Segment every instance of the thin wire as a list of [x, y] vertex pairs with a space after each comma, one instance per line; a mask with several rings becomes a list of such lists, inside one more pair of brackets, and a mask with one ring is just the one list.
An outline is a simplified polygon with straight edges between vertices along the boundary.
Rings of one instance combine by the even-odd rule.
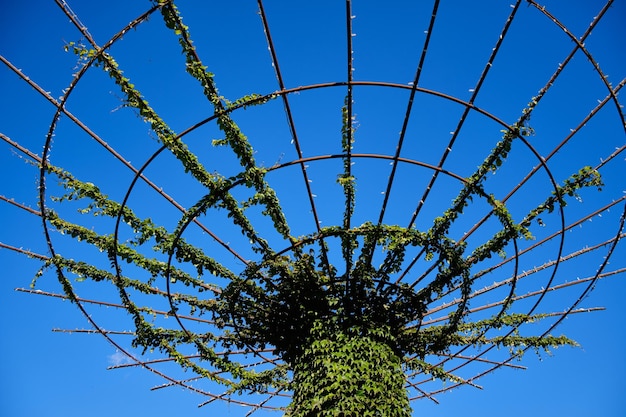
[[[439, 6], [439, 0], [435, 0], [428, 28], [418, 64], [414, 78], [404, 118], [392, 164], [392, 168], [384, 195], [384, 199], [378, 219], [378, 225], [382, 224], [395, 176], [406, 133], [408, 126], [415, 96], [421, 75], [426, 56], [437, 15], [437, 11]], [[369, 255], [369, 262], [371, 262], [371, 258], [374, 254]]]
[[[276, 50], [272, 37], [269, 24], [262, 0], [257, 0], [257, 2], [263, 26], [266, 40], [271, 57], [272, 63], [280, 90], [283, 91], [286, 89], [280, 68]], [[289, 128], [298, 159], [303, 160], [303, 154], [300, 141], [297, 132], [289, 101], [287, 94], [282, 94], [281, 96]], [[321, 221], [318, 214], [307, 169], [307, 165], [303, 162], [299, 164], [303, 178], [304, 183], [316, 228], [319, 234], [321, 230]], [[320, 248], [325, 269], [328, 275], [331, 276], [331, 270], [328, 258], [326, 246], [320, 243]]]
[[[492, 50], [491, 54], [479, 78], [468, 104], [473, 104], [479, 92], [481, 87], [484, 82], [496, 56], [511, 25], [519, 7], [521, 0], [517, 0], [500, 34], [495, 46]], [[470, 111], [470, 107], [466, 107], [456, 127], [450, 140], [439, 161], [438, 166], [443, 166], [459, 134]], [[412, 227], [435, 183], [438, 177], [437, 171], [435, 171], [424, 191], [412, 216], [409, 222], [408, 228]]]

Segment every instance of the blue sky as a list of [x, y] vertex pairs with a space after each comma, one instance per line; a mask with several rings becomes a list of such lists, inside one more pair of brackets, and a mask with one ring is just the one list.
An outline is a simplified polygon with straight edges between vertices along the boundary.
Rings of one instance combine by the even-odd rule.
[[[14, 291], [28, 286], [41, 263], [11, 250], [0, 249], [5, 268], [0, 287], [0, 414], [10, 416], [72, 416], [204, 414], [245, 415], [246, 409], [220, 402], [198, 409], [202, 396], [179, 388], [149, 389], [163, 383], [163, 379], [139, 368], [105, 369], [127, 360], [101, 337], [92, 334], [55, 332], [51, 329], [90, 329], [89, 323], [68, 301]], [[601, 279], [579, 307], [606, 307], [603, 311], [572, 315], [552, 333], [565, 334], [582, 344], [580, 348], [559, 348], [553, 356], [528, 354], [521, 363], [527, 370], [501, 369], [476, 381], [485, 389], [463, 387], [437, 396], [439, 405], [425, 399], [411, 403], [416, 415], [550, 415], [620, 417], [626, 413], [624, 376], [626, 372], [623, 294], [626, 289], [623, 274]], [[533, 5], [494, 1], [475, 2], [447, 1], [440, 4], [418, 87], [467, 101], [475, 94], [474, 105], [510, 125], [576, 46], [567, 33]], [[572, 198], [565, 211], [566, 226], [624, 196], [624, 153], [609, 157], [624, 145], [624, 128], [615, 102], [594, 110], [609, 92], [588, 58], [579, 50], [559, 75], [534, 112], [531, 123], [535, 131], [527, 146], [516, 142], [508, 162], [485, 184], [501, 199], [539, 162], [532, 150], [544, 157], [558, 183], [584, 165], [594, 166], [610, 159], [600, 170], [606, 184], [602, 192], [582, 190], [580, 203]], [[353, 80], [394, 83], [405, 88], [357, 85], [353, 89], [356, 126], [354, 153], [394, 155], [434, 3], [430, 2], [389, 1], [382, 2], [352, 1]], [[178, 2], [201, 58], [214, 74], [221, 96], [234, 100], [250, 93], [267, 94], [279, 89], [256, 1], [212, 3]], [[287, 89], [346, 80], [346, 3], [328, 0], [316, 2], [267, 1], [264, 6], [285, 85]], [[212, 111], [194, 80], [186, 74], [176, 38], [165, 30], [157, 13], [110, 49], [125, 74], [177, 133], [210, 115]], [[78, 69], [76, 57], [62, 49], [67, 42], [80, 41], [82, 36], [52, 0], [2, 4], [0, 54], [57, 100]], [[139, 167], [160, 147], [148, 126], [124, 105], [120, 91], [103, 71], [92, 67], [80, 81], [65, 107], [135, 166]], [[62, 117], [56, 130], [50, 161], [97, 185], [112, 198], [121, 201], [134, 175], [66, 117]], [[5, 98], [0, 104], [0, 133], [39, 155], [56, 108], [5, 65], [0, 63], [0, 84]], [[288, 96], [305, 158], [341, 152], [341, 109], [347, 88], [340, 86], [299, 91]], [[464, 106], [424, 91], [416, 95], [401, 154], [403, 158], [436, 165], [457, 128]], [[233, 117], [254, 146], [258, 163], [268, 167], [298, 158], [280, 99], [266, 105], [237, 111]], [[617, 0], [584, 43], [614, 88], [626, 77], [622, 41], [625, 37], [626, 2]], [[502, 126], [477, 110], [470, 112], [443, 167], [461, 176], [470, 176], [500, 137]], [[67, 2], [100, 45], [149, 7], [149, 1], [115, 1], [104, 4], [82, 1]], [[312, 234], [316, 228], [299, 169], [286, 166], [267, 175], [277, 192], [294, 235]], [[354, 224], [378, 218], [390, 170], [389, 159], [356, 159], [357, 197]], [[342, 168], [339, 158], [309, 162], [308, 173], [322, 227], [341, 223], [343, 195], [335, 181]], [[3, 140], [0, 151], [3, 178], [0, 195], [37, 209], [38, 170]], [[406, 226], [433, 171], [401, 163], [389, 197], [385, 222]], [[5, 201], [0, 201], [3, 224], [0, 243], [46, 255], [47, 251], [40, 218]], [[615, 237], [624, 200], [565, 233], [563, 256]], [[200, 186], [187, 176], [172, 157], [163, 153], [146, 171], [146, 175], [184, 206], [191, 206], [202, 195]], [[209, 146], [220, 132], [209, 124], [189, 134], [185, 140], [209, 169], [231, 176], [238, 170], [230, 151]], [[604, 6], [604, 2], [546, 1], [545, 8], [579, 38]], [[173, 229], [181, 214], [140, 183], [128, 202], [138, 214]], [[547, 174], [542, 170], [513, 195], [507, 205], [517, 220], [551, 193]], [[459, 182], [442, 174], [416, 220], [416, 227], [426, 229], [458, 192]], [[604, 247], [560, 264], [553, 285], [593, 276], [608, 250]], [[131, 320], [112, 307], [88, 306], [89, 314], [108, 330], [131, 331]], [[538, 311], [561, 312], [580, 297], [584, 284], [547, 294]], [[521, 258], [520, 270], [530, 270], [556, 258], [559, 240], [552, 240]], [[206, 221], [212, 231], [248, 256], [246, 244], [217, 212]], [[82, 246], [54, 234], [55, 248], [67, 256], [105, 263], [94, 249]], [[115, 302], [114, 292], [105, 286], [75, 283], [81, 297]], [[62, 212], [104, 233], [111, 233], [111, 221], [76, 215], [74, 205]], [[519, 295], [549, 283], [551, 268], [520, 281]], [[477, 84], [512, 10], [517, 12], [481, 86]], [[542, 218], [546, 225], [532, 229], [537, 241], [559, 230], [560, 220], [556, 214]], [[459, 238], [485, 211], [479, 202], [453, 230]], [[604, 272], [625, 268], [626, 251], [621, 241]], [[192, 229], [186, 237], [213, 253], [222, 249]], [[37, 287], [45, 291], [61, 292], [53, 274], [45, 274]], [[488, 285], [514, 272], [510, 264], [489, 275], [481, 285]], [[496, 224], [486, 223], [469, 245], [489, 236]], [[224, 254], [223, 262], [234, 270], [242, 266]], [[497, 301], [498, 293], [492, 292], [475, 304]], [[120, 335], [113, 339], [128, 346], [130, 336]], [[552, 156], [559, 144], [573, 132], [572, 138]], [[53, 181], [48, 183], [49, 195], [59, 191]], [[257, 215], [258, 229], [270, 232]], [[531, 248], [534, 241], [519, 243]]]

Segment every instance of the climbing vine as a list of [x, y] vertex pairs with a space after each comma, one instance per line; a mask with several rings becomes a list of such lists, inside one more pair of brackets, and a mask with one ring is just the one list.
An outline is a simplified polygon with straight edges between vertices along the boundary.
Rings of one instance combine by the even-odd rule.
[[[349, 94], [337, 117], [341, 118], [342, 169], [336, 177], [344, 196], [342, 225], [321, 227], [310, 235], [294, 236], [277, 194], [267, 178], [269, 170], [257, 162], [253, 147], [234, 119], [235, 110], [264, 104], [282, 95], [277, 93], [262, 95], [254, 93], [231, 101], [219, 94], [214, 76], [198, 56], [189, 31], [173, 1], [152, 1], [159, 9], [165, 25], [178, 40], [187, 73], [197, 81], [212, 109], [212, 119], [224, 137], [212, 140], [212, 146], [225, 148], [237, 159], [240, 171], [229, 177], [206, 169], [180, 136], [168, 126], [105, 48], [89, 47], [80, 42], [68, 42], [66, 50], [76, 55], [84, 69], [94, 67], [106, 72], [122, 94], [125, 105], [146, 122], [160, 143], [203, 188], [202, 196], [186, 210], [172, 231], [136, 214], [124, 201], [115, 201], [90, 182], [84, 182], [63, 168], [41, 162], [44, 175], [55, 177], [64, 191], [51, 199], [59, 205], [71, 201], [82, 204], [80, 214], [110, 218], [130, 228], [133, 236], [122, 242], [117, 232], [105, 235], [65, 218], [50, 207], [42, 207], [48, 227], [103, 252], [111, 268], [97, 266], [59, 254], [49, 257], [33, 281], [33, 288], [46, 270], [54, 268], [68, 298], [76, 302], [71, 276], [77, 281], [109, 282], [118, 290], [121, 301], [136, 325], [132, 345], [144, 350], [159, 350], [184, 368], [225, 386], [227, 395], [244, 392], [293, 391], [293, 400], [285, 410], [289, 417], [344, 415], [409, 416], [410, 408], [405, 389], [407, 372], [418, 372], [443, 381], [468, 383], [439, 363], [431, 363], [430, 357], [449, 353], [456, 346], [503, 346], [519, 357], [530, 347], [539, 351], [576, 343], [563, 335], [522, 336], [517, 329], [522, 325], [543, 320], [548, 315], [510, 313], [513, 290], [499, 313], [479, 321], [469, 321], [469, 301], [475, 288], [474, 268], [494, 256], [506, 257], [505, 249], [523, 239], [533, 239], [532, 227], [542, 223], [541, 216], [562, 208], [583, 188], [604, 186], [598, 171], [587, 165], [553, 187], [552, 194], [518, 220], [485, 185], [486, 177], [504, 167], [515, 143], [533, 135], [530, 118], [542, 95], [532, 98], [518, 120], [502, 131], [502, 137], [472, 174], [461, 181], [460, 190], [447, 209], [424, 230], [387, 224], [351, 224], [357, 200], [357, 179], [352, 170], [352, 148], [356, 140], [354, 121], [348, 107]], [[246, 237], [255, 256], [237, 273], [203, 248], [193, 245], [184, 238], [186, 228], [213, 210], [223, 211], [236, 230]], [[490, 238], [470, 250], [466, 241], [453, 239], [451, 229], [474, 200], [483, 200], [500, 227]], [[203, 331], [187, 329], [179, 319], [179, 329], [158, 327], [150, 319], [153, 310], [134, 301], [130, 290], [167, 301], [169, 314], [177, 318], [182, 308], [211, 322]], [[411, 252], [428, 264], [432, 275], [418, 286], [396, 281]], [[258, 207], [282, 239], [283, 248], [273, 247], [250, 221], [249, 209]], [[459, 295], [445, 321], [425, 325], [425, 317], [434, 302], [455, 291]], [[233, 351], [257, 352], [269, 349], [278, 359], [260, 371], [234, 359]], [[333, 240], [339, 241], [341, 264], [332, 265], [325, 254]], [[149, 277], [144, 280], [124, 274], [127, 266], [145, 271]], [[184, 346], [192, 346], [198, 351], [198, 361], [182, 353]], [[243, 188], [250, 197], [240, 201], [235, 190]], [[373, 252], [383, 252], [381, 264], [374, 265]], [[195, 295], [172, 289], [174, 285], [195, 291]], [[215, 277], [228, 283], [220, 286], [212, 282]], [[166, 282], [166, 289], [159, 288], [156, 282]], [[505, 330], [493, 337], [491, 330]]]

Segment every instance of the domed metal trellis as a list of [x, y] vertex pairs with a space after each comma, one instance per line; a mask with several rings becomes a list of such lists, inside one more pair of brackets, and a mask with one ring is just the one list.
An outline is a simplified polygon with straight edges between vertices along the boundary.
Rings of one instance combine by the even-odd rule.
[[[623, 234], [624, 215], [614, 216], [615, 227], [592, 243], [566, 239], [581, 223], [624, 207], [623, 184], [609, 172], [623, 153], [624, 117], [617, 96], [626, 79], [613, 87], [585, 44], [613, 3], [608, 1], [579, 38], [546, 7], [528, 0], [528, 12], [556, 26], [573, 45], [512, 124], [477, 102], [521, 12], [522, 1], [513, 4], [467, 101], [426, 85], [423, 76], [438, 28], [440, 2], [434, 1], [412, 82], [366, 81], [355, 79], [352, 1], [345, 1], [345, 78], [314, 84], [287, 84], [262, 0], [257, 3], [278, 89], [265, 94], [251, 94], [231, 103], [220, 95], [172, 2], [158, 2], [100, 46], [64, 0], [56, 2], [85, 40], [66, 47], [79, 56], [79, 68], [60, 100], [55, 99], [3, 56], [3, 63], [56, 107], [41, 157], [2, 134], [3, 140], [40, 166], [40, 211], [2, 199], [43, 219], [50, 255], [37, 255], [3, 243], [3, 247], [41, 259], [47, 268], [55, 267], [66, 294], [26, 289], [21, 290], [74, 300], [94, 328], [132, 361], [125, 366], [141, 366], [165, 378], [166, 386], [179, 385], [207, 396], [207, 404], [219, 398], [249, 406], [251, 410], [284, 408], [294, 363], [316, 322], [338, 317], [337, 329], [362, 328], [364, 317], [397, 333], [390, 345], [403, 356], [409, 399], [430, 398], [457, 386], [470, 385], [497, 368], [520, 366], [511, 362], [528, 349], [571, 343], [549, 333], [570, 314], [593, 310], [578, 307], [599, 278], [622, 273], [624, 267], [606, 268]], [[212, 109], [177, 134], [137, 90], [114, 59], [114, 49], [159, 12], [181, 46], [187, 71], [199, 81]], [[72, 97], [99, 66], [121, 89], [123, 105], [148, 124], [161, 145], [145, 157], [140, 169], [71, 110]], [[579, 56], [583, 56], [605, 88], [605, 96], [584, 111], [560, 142], [546, 146], [536, 141], [547, 121], [535, 122], [539, 108]], [[72, 176], [83, 168], [70, 159], [57, 165], [51, 143], [64, 122], [63, 115], [131, 172], [121, 193], [116, 181], [95, 183]], [[383, 153], [366, 127], [355, 128], [359, 99], [389, 91], [407, 94], [399, 138]], [[616, 106], [617, 141], [601, 149], [602, 162], [589, 167], [587, 155], [555, 168], [557, 155], [564, 154], [607, 106]], [[435, 104], [461, 114], [443, 144], [433, 143], [434, 155], [420, 158], [412, 141], [416, 109]], [[308, 143], [297, 122], [297, 106], [315, 93], [328, 100], [335, 109], [337, 134], [327, 143]], [[245, 138], [242, 131], [263, 123], [249, 115], [267, 108], [285, 118], [291, 150], [264, 165], [257, 155], [274, 143]], [[137, 332], [112, 332], [89, 312], [89, 305], [104, 305], [129, 311]], [[110, 300], [77, 295], [89, 290], [71, 282], [69, 276], [114, 284]], [[468, 164], [452, 155], [479, 132], [486, 138], [485, 152]], [[86, 253], [84, 262], [60, 255], [57, 246], [85, 251], [82, 241], [106, 254], [102, 259]], [[582, 211], [566, 202], [599, 186], [606, 170], [604, 200], [593, 195]], [[565, 264], [593, 264], [582, 279], [569, 280], [559, 274]], [[147, 359], [122, 340], [132, 334], [137, 345], [162, 351], [163, 357]], [[184, 173], [160, 177], [158, 169], [182, 162]], [[564, 308], [549, 297], [551, 293], [567, 294], [576, 289]], [[76, 218], [65, 209], [79, 207], [86, 213], [106, 220]], [[530, 159], [512, 171], [506, 171], [519, 153]], [[195, 139], [221, 135], [208, 150]], [[169, 363], [175, 362], [197, 375], [182, 377]], [[56, 243], [51, 229], [72, 236]], [[223, 376], [228, 371], [241, 377], [242, 386]], [[261, 399], [237, 394], [240, 390], [256, 390]], [[433, 335], [423, 346], [414, 341], [422, 334]], [[535, 329], [535, 338], [518, 335], [526, 328]], [[56, 190], [48, 178], [57, 176], [62, 186]], [[154, 192], [159, 198], [147, 204], [141, 200]], [[232, 384], [217, 395], [215, 383]], [[48, 197], [51, 192], [65, 194], [55, 200]], [[452, 380], [443, 388], [437, 378]], [[245, 373], [258, 371], [258, 381]], [[536, 313], [542, 305], [551, 313]], [[571, 209], [575, 222], [564, 216]], [[202, 159], [209, 152], [217, 158]]]

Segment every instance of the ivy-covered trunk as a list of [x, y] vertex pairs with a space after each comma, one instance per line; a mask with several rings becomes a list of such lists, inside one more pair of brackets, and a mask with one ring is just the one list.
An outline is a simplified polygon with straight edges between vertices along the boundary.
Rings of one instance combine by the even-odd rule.
[[293, 400], [286, 414], [287, 417], [313, 417], [332, 416], [355, 417], [377, 416], [384, 417], [409, 417], [411, 413], [400, 357], [396, 355], [388, 344], [375, 340], [371, 336], [355, 335], [339, 332], [331, 335], [323, 331], [317, 334], [297, 360], [294, 368], [293, 389]]

